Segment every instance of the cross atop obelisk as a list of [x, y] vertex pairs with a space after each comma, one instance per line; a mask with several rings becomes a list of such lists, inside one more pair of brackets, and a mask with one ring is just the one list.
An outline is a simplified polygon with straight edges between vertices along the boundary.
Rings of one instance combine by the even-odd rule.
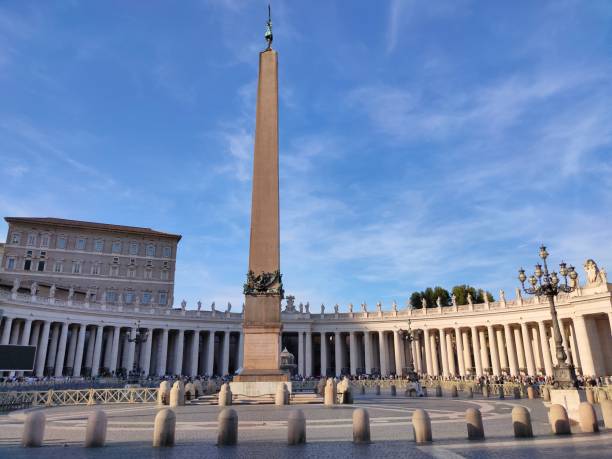
[[272, 38], [272, 24], [269, 16], [266, 26], [265, 38], [269, 46], [259, 54], [259, 73], [257, 99], [253, 175], [249, 265], [247, 280], [244, 286], [245, 304], [243, 317], [244, 345], [244, 360], [242, 373], [236, 377], [235, 381], [246, 382], [257, 382], [286, 380], [286, 375], [280, 371], [280, 334], [282, 329], [280, 303], [283, 296], [282, 277], [280, 273], [279, 183], [278, 124], [278, 59], [277, 52], [271, 48]]

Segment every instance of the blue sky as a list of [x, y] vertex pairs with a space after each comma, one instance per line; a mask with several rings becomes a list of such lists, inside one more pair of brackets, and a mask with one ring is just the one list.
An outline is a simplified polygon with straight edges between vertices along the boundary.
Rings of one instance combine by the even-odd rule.
[[[465, 283], [513, 296], [518, 266], [529, 268], [536, 262], [538, 243], [546, 241], [555, 264], [563, 259], [580, 267], [587, 257], [612, 270], [612, 4], [608, 1], [495, 2], [457, 1], [337, 1], [282, 2], [272, 1], [275, 42], [280, 64], [281, 261], [286, 292], [313, 306], [382, 301], [387, 309], [393, 300], [403, 305], [413, 290]], [[252, 150], [258, 53], [263, 43], [267, 1], [207, 0], [190, 2], [134, 1], [3, 1], [0, 5], [0, 215], [61, 217], [149, 227], [182, 234], [177, 265], [175, 300], [241, 304], [242, 285], [247, 270]]]

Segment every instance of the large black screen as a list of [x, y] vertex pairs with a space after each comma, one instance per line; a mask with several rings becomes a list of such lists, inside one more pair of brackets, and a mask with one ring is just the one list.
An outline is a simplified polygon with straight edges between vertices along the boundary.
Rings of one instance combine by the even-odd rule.
[[15, 370], [32, 371], [34, 367], [34, 363], [36, 348], [36, 346], [6, 345], [0, 345], [0, 370]]

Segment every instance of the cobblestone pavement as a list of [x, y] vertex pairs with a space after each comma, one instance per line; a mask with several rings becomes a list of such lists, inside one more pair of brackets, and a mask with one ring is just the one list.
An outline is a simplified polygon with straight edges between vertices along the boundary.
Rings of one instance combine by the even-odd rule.
[[[367, 457], [371, 456], [441, 458], [570, 457], [583, 458], [606, 457], [612, 447], [612, 431], [593, 435], [580, 433], [578, 427], [571, 437], [559, 438], [551, 435], [545, 406], [539, 400], [518, 400], [419, 398], [362, 396], [356, 398], [354, 405], [327, 408], [321, 405], [300, 405], [307, 420], [307, 446], [285, 447], [288, 411], [297, 407], [277, 407], [270, 405], [235, 405], [239, 418], [239, 446], [231, 448], [216, 448], [216, 439], [218, 407], [202, 405], [178, 407], [175, 411], [177, 415], [176, 447], [159, 450], [150, 447], [154, 417], [158, 409], [156, 405], [111, 405], [103, 407], [108, 415], [107, 447], [95, 451], [81, 448], [87, 417], [93, 407], [78, 406], [44, 409], [47, 420], [44, 448], [24, 450], [19, 444], [25, 412], [17, 412], [0, 417], [0, 458], [92, 458], [116, 456], [121, 458], [262, 457]], [[418, 446], [412, 441], [411, 415], [417, 407], [426, 409], [431, 417], [434, 442], [430, 445]], [[513, 438], [511, 411], [515, 404], [526, 406], [531, 412], [535, 439], [518, 441]], [[370, 414], [372, 444], [353, 446], [352, 441], [352, 413], [355, 407], [365, 407]], [[465, 410], [470, 407], [480, 408], [487, 438], [482, 442], [468, 442], [466, 438]]]

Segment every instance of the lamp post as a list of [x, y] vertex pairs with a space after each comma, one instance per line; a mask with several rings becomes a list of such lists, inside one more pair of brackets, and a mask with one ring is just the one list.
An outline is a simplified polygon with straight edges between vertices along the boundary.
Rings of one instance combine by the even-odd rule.
[[414, 339], [413, 332], [410, 327], [410, 320], [408, 320], [408, 326], [407, 330], [399, 329], [398, 332], [403, 339], [408, 343], [407, 350], [408, 355], [406, 372], [408, 377], [410, 381], [417, 381], [418, 377], [415, 371], [414, 366], [412, 350], [411, 344]]
[[540, 248], [539, 255], [543, 262], [543, 266], [539, 263], [535, 265], [535, 273], [528, 278], [531, 287], [525, 287], [525, 282], [527, 277], [523, 268], [520, 269], [518, 278], [525, 293], [535, 295], [539, 297], [543, 296], [548, 299], [552, 321], [553, 332], [553, 336], [555, 344], [557, 363], [553, 368], [554, 386], [560, 388], [571, 388], [576, 386], [576, 376], [574, 367], [566, 362], [567, 355], [563, 346], [563, 342], [556, 309], [554, 303], [554, 299], [560, 292], [569, 293], [575, 290], [575, 287], [568, 285], [567, 280], [568, 275], [573, 282], [577, 279], [577, 274], [573, 266], [569, 266], [564, 262], [560, 263], [559, 273], [564, 279], [564, 283], [560, 285], [560, 281], [556, 272], [549, 273], [546, 260], [549, 254], [543, 244]]
[[140, 378], [141, 374], [140, 363], [140, 358], [141, 348], [142, 343], [146, 342], [148, 338], [148, 330], [140, 328], [140, 320], [138, 320], [135, 325], [136, 325], [136, 332], [133, 337], [129, 336], [128, 339], [129, 342], [134, 342], [136, 347], [136, 377], [134, 382], [137, 382]]

